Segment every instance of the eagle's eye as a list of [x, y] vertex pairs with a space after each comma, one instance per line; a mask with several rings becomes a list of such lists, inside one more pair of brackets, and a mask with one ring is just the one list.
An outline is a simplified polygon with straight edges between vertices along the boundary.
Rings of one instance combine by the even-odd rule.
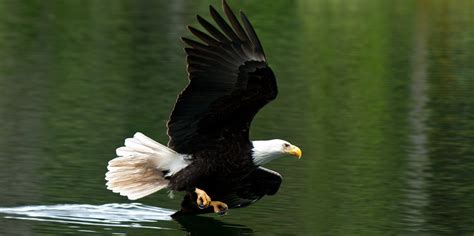
[[286, 148], [290, 147], [290, 144], [286, 143], [285, 143], [282, 145]]

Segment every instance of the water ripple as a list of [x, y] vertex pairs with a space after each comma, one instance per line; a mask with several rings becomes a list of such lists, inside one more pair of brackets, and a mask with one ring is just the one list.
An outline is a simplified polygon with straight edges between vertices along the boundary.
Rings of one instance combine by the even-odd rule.
[[26, 220], [61, 223], [72, 224], [100, 226], [123, 227], [159, 229], [167, 229], [162, 227], [142, 225], [145, 223], [160, 221], [169, 221], [173, 219], [169, 216], [175, 212], [169, 209], [162, 208], [145, 205], [139, 203], [125, 204], [112, 203], [101, 205], [75, 204], [49, 205], [25, 206], [6, 208], [0, 208], [0, 214], [5, 214], [4, 218]]

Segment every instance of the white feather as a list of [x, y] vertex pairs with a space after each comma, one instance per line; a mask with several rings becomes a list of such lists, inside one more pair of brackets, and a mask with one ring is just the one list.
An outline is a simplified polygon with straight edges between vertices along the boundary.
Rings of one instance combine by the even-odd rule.
[[284, 144], [289, 142], [279, 139], [274, 139], [272, 140], [267, 140], [253, 141], [252, 144], [253, 145], [252, 154], [253, 160], [256, 165], [262, 165], [267, 163], [277, 158], [281, 157], [285, 155], [284, 149]]
[[147, 196], [168, 186], [169, 181], [163, 176], [163, 171], [167, 171], [169, 176], [178, 172], [189, 164], [186, 160], [186, 156], [180, 154], [142, 134], [137, 132], [133, 137], [125, 139], [125, 146], [117, 148], [116, 152], [117, 157], [108, 162], [108, 171], [105, 176], [107, 188], [124, 196], [126, 196], [131, 200], [135, 200]]

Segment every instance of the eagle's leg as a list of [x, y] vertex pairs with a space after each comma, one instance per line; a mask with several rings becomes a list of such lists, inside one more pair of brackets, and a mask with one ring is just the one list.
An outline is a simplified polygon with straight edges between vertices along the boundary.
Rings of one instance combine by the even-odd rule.
[[211, 201], [210, 204], [210, 206], [212, 206], [214, 210], [214, 212], [221, 216], [227, 214], [228, 208], [227, 204], [224, 203], [219, 201]]
[[195, 193], [197, 194], [197, 198], [196, 202], [198, 206], [200, 209], [204, 209], [208, 207], [209, 207], [210, 203], [211, 203], [211, 199], [207, 194], [206, 192], [198, 188], [195, 188]]

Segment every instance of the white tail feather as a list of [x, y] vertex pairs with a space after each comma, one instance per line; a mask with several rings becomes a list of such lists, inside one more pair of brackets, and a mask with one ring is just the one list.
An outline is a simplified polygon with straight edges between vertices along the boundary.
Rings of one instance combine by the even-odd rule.
[[135, 200], [149, 195], [162, 189], [167, 187], [169, 182], [165, 177], [163, 173], [164, 171], [168, 172], [167, 176], [170, 176], [187, 166], [188, 164], [183, 155], [179, 154], [167, 147], [138, 132], [133, 137], [125, 139], [125, 146], [116, 149], [117, 157], [108, 162], [108, 171], [105, 176], [107, 188], [121, 195], [126, 196], [131, 200]]

